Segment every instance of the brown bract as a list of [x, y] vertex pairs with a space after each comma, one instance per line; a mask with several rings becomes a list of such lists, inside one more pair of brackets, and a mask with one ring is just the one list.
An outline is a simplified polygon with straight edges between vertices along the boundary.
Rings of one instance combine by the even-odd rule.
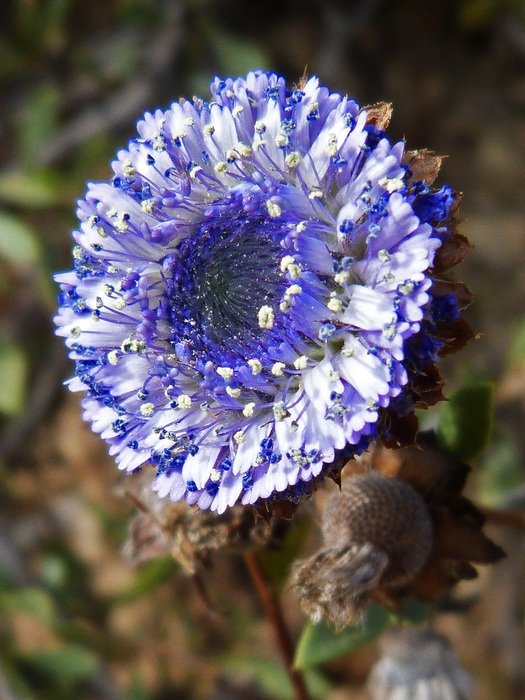
[[472, 564], [488, 564], [498, 562], [504, 555], [503, 550], [483, 534], [484, 517], [471, 501], [462, 495], [463, 490], [470, 468], [453, 457], [441, 451], [433, 444], [431, 439], [422, 437], [419, 444], [397, 450], [390, 450], [377, 446], [370, 456], [370, 468], [383, 475], [402, 480], [410, 485], [423, 496], [433, 524], [433, 546], [426, 564], [407, 586], [398, 591], [378, 591], [378, 598], [383, 597], [398, 606], [403, 596], [411, 596], [426, 601], [434, 601], [461, 580], [475, 578], [478, 573]]

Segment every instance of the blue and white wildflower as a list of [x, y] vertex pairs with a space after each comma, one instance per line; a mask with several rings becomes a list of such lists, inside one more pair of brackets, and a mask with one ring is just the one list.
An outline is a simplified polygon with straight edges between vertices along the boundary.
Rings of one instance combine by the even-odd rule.
[[78, 208], [79, 228], [75, 233], [74, 270], [56, 277], [61, 287], [58, 334], [65, 337], [77, 370], [68, 387], [84, 391], [84, 417], [108, 444], [120, 468], [130, 473], [148, 463], [157, 468], [153, 486], [158, 494], [221, 512], [238, 502], [249, 504], [276, 496], [299, 499], [314, 478], [327, 472], [339, 451], [355, 455], [380, 435], [385, 408], [406, 404], [406, 387], [417, 363], [408, 344], [419, 335], [425, 361], [435, 354], [436, 343], [424, 342], [432, 300], [430, 274], [435, 252], [449, 232], [445, 224], [454, 200], [450, 187], [435, 192], [413, 178], [403, 162], [404, 143], [391, 144], [355, 101], [330, 92], [313, 77], [293, 89], [278, 75], [255, 71], [244, 78], [213, 81], [211, 102], [194, 98], [145, 115], [127, 149], [118, 152], [112, 182], [90, 184]]

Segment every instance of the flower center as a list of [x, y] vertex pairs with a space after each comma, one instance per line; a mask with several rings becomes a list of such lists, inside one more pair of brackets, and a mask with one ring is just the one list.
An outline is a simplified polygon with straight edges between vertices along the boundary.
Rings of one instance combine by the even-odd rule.
[[169, 256], [165, 268], [168, 273], [167, 290], [170, 303], [170, 321], [172, 329], [172, 341], [189, 343], [192, 359], [200, 358], [220, 362], [249, 357], [262, 343], [258, 312], [264, 305], [277, 305], [287, 283], [279, 272], [280, 242], [284, 234], [282, 225], [275, 222], [259, 207], [249, 212], [237, 201], [212, 206], [206, 218], [197, 226], [192, 235], [181, 241], [174, 255]]

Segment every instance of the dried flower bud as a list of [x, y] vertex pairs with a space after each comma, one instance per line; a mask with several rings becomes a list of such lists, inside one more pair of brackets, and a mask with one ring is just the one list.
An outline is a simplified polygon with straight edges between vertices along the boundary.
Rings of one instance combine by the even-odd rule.
[[124, 554], [132, 561], [137, 563], [168, 554], [174, 557], [188, 574], [194, 574], [202, 564], [207, 562], [212, 553], [223, 548], [235, 551], [243, 551], [247, 549], [266, 545], [272, 540], [275, 523], [258, 517], [252, 509], [236, 506], [221, 515], [195, 509], [183, 502], [174, 503], [156, 498], [150, 487], [151, 475], [142, 473], [126, 480], [125, 496], [130, 499], [140, 511], [131, 521], [128, 538], [124, 546]]
[[343, 482], [341, 492], [334, 492], [326, 505], [322, 521], [323, 546], [319, 552], [309, 559], [297, 563], [294, 569], [292, 583], [305, 610], [314, 621], [325, 619], [339, 627], [358, 621], [371, 595], [378, 586], [397, 588], [414, 579], [426, 562], [432, 549], [432, 524], [424, 499], [406, 482], [371, 472], [349, 478]]
[[371, 700], [449, 700], [466, 700], [471, 697], [472, 687], [471, 679], [458, 663], [455, 653], [447, 639], [428, 628], [412, 629], [395, 628], [385, 633], [381, 641], [382, 657], [373, 668], [368, 681], [368, 689]]

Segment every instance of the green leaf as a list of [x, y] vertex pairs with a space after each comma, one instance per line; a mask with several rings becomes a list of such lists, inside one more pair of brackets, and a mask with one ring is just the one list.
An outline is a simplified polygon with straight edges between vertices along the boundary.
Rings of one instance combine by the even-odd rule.
[[12, 612], [24, 612], [40, 620], [49, 625], [53, 624], [56, 619], [56, 609], [53, 601], [49, 595], [44, 591], [35, 587], [28, 587], [20, 589], [0, 592], [0, 608], [7, 613]]
[[53, 171], [28, 171], [10, 169], [0, 172], [0, 200], [6, 204], [31, 208], [39, 208], [54, 205], [66, 198], [62, 196], [63, 184]]
[[483, 451], [489, 442], [492, 426], [493, 404], [493, 385], [489, 382], [481, 381], [467, 385], [452, 395], [448, 403], [441, 408], [438, 430], [439, 441], [443, 449], [462, 460], [469, 461]]
[[82, 681], [92, 676], [97, 670], [99, 663], [97, 656], [93, 652], [74, 645], [68, 645], [61, 648], [34, 651], [20, 655], [19, 660], [35, 669], [63, 683], [69, 683]]
[[178, 565], [171, 556], [166, 556], [149, 561], [143, 564], [138, 571], [136, 578], [131, 586], [117, 595], [114, 602], [117, 604], [127, 602], [138, 598], [154, 589], [170, 578], [178, 569]]
[[50, 83], [37, 86], [30, 95], [20, 117], [19, 139], [20, 159], [26, 167], [31, 168], [35, 166], [35, 154], [39, 153], [43, 144], [47, 143], [53, 134], [57, 124], [60, 95], [57, 87]]
[[242, 75], [255, 67], [260, 68], [264, 68], [268, 63], [268, 58], [260, 47], [252, 42], [241, 39], [239, 36], [220, 31], [215, 26], [212, 33], [214, 42], [218, 52], [218, 56], [225, 74], [237, 74]]
[[432, 607], [427, 604], [410, 598], [405, 600], [401, 611], [397, 613], [390, 613], [389, 618], [390, 623], [398, 625], [408, 625], [417, 626], [428, 620]]
[[284, 584], [288, 576], [291, 563], [296, 559], [309, 533], [311, 522], [311, 518], [299, 517], [294, 520], [285, 536], [281, 546], [274, 549], [267, 547], [261, 550], [258, 555], [265, 572], [275, 585], [280, 586]]
[[306, 669], [327, 662], [356, 650], [379, 635], [386, 625], [389, 619], [389, 614], [385, 609], [376, 604], [372, 603], [368, 608], [364, 621], [360, 625], [337, 632], [334, 628], [322, 623], [315, 625], [311, 623], [307, 624], [303, 631], [296, 650], [295, 665], [298, 669]]
[[0, 387], [2, 388], [0, 392], [0, 413], [10, 416], [18, 415], [23, 409], [25, 403], [26, 393], [27, 361], [20, 348], [6, 341], [0, 341]]
[[[233, 674], [237, 680], [240, 677], [256, 683], [266, 696], [280, 700], [292, 700], [296, 697], [288, 675], [282, 665], [275, 660], [256, 657], [233, 657], [229, 656], [221, 659], [221, 668], [227, 672]], [[328, 680], [316, 669], [308, 669], [304, 675], [305, 682], [312, 700], [323, 700], [334, 689]]]
[[0, 212], [0, 256], [9, 262], [20, 265], [29, 265], [33, 264], [38, 260], [39, 254], [39, 247], [34, 232], [21, 218], [5, 212]]

